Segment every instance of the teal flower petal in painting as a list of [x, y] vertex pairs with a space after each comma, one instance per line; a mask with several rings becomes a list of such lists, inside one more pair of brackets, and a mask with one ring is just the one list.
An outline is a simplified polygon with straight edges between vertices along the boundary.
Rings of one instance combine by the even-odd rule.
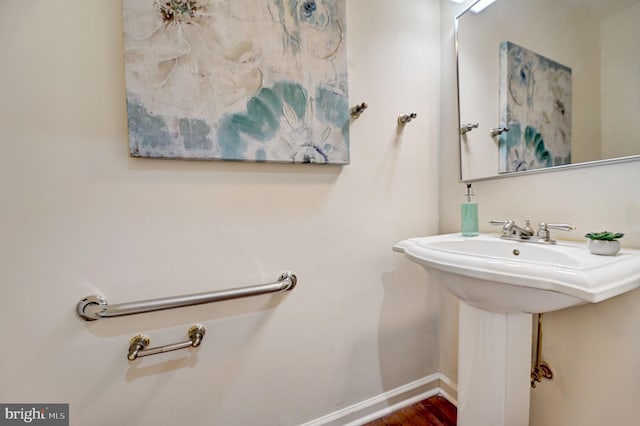
[[316, 117], [325, 122], [333, 124], [336, 128], [342, 128], [349, 121], [347, 100], [344, 96], [336, 92], [323, 87], [318, 87], [316, 91]]
[[298, 118], [299, 119], [304, 119], [306, 111], [307, 101], [307, 92], [302, 86], [296, 83], [288, 82], [279, 82], [274, 85], [273, 92], [279, 96], [282, 101], [287, 103], [293, 110]]
[[276, 116], [277, 113], [269, 106], [268, 102], [261, 98], [259, 93], [258, 95], [250, 99], [247, 104], [247, 111], [246, 116], [250, 124], [245, 130], [255, 138], [263, 141], [273, 137], [279, 128], [279, 122]]
[[181, 118], [179, 122], [180, 135], [183, 141], [185, 149], [192, 151], [196, 151], [204, 153], [212, 149], [213, 145], [212, 141], [209, 139], [210, 127], [205, 121], [196, 119]]
[[[527, 126], [525, 130], [525, 144], [528, 149], [534, 152], [536, 163], [536, 167], [531, 167], [532, 168], [548, 167], [552, 166], [552, 157], [546, 148], [541, 134], [532, 126]], [[529, 165], [533, 166], [534, 164]]]
[[245, 159], [245, 154], [248, 144], [240, 135], [241, 129], [243, 127], [249, 129], [253, 128], [249, 120], [238, 115], [225, 115], [221, 122], [217, 133], [217, 137], [222, 158], [230, 160], [240, 160]]
[[127, 96], [127, 104], [129, 137], [131, 141], [130, 148], [130, 154], [134, 156], [147, 155], [153, 156], [155, 152], [171, 146], [172, 140], [164, 120], [160, 117], [152, 114], [133, 96], [129, 94]]

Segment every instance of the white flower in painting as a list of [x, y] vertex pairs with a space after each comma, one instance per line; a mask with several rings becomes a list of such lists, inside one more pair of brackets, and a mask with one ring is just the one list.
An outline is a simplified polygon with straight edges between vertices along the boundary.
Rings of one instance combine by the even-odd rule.
[[220, 22], [216, 15], [224, 5], [203, 0], [189, 0], [142, 1], [125, 0], [125, 57], [127, 65], [127, 89], [138, 97], [152, 111], [157, 114], [207, 119], [218, 114], [234, 103], [256, 92], [262, 84], [262, 73], [255, 63], [255, 54], [252, 42], [241, 37], [230, 37], [229, 22]]

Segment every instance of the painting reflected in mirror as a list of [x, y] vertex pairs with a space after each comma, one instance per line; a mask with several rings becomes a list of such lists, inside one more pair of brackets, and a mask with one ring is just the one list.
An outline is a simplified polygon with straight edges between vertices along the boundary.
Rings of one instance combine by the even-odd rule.
[[640, 51], [634, 46], [640, 38], [640, 0], [496, 0], [491, 6], [478, 13], [467, 10], [456, 17], [456, 43], [458, 66], [461, 172], [461, 180], [475, 180], [522, 173], [552, 170], [606, 160], [627, 161], [640, 160], [640, 134], [635, 128], [640, 112]]

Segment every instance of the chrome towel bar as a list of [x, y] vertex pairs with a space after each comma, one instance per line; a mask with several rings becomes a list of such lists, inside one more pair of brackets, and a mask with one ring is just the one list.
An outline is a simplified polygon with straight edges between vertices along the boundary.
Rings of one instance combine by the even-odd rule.
[[80, 317], [88, 321], [97, 320], [103, 318], [115, 317], [202, 304], [220, 301], [253, 296], [269, 293], [292, 290], [297, 285], [297, 278], [294, 273], [287, 271], [280, 275], [277, 282], [217, 291], [171, 297], [109, 305], [102, 296], [94, 295], [88, 296], [80, 301], [77, 305], [77, 312]]
[[200, 346], [206, 331], [205, 327], [200, 324], [194, 324], [188, 331], [189, 340], [172, 344], [147, 349], [147, 347], [150, 343], [150, 338], [144, 334], [136, 335], [131, 339], [127, 358], [130, 362], [140, 357], [158, 354], [191, 347], [196, 348]]

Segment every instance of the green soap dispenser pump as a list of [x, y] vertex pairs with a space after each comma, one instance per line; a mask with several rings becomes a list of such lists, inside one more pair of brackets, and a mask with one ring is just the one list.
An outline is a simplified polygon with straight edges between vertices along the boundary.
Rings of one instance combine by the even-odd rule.
[[478, 215], [478, 206], [477, 201], [472, 189], [472, 185], [468, 183], [461, 207], [461, 235], [467, 237], [479, 236]]

